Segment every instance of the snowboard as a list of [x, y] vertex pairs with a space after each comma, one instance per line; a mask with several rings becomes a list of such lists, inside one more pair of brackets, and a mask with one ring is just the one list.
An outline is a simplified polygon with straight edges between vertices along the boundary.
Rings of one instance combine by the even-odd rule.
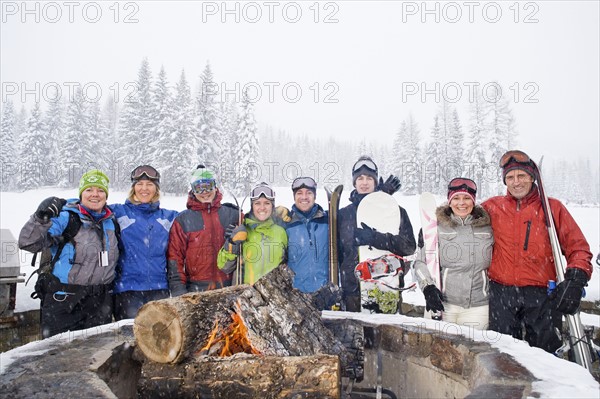
[[[432, 193], [425, 192], [421, 194], [419, 201], [420, 214], [424, 247], [420, 250], [425, 251], [426, 263], [428, 270], [438, 289], [442, 290], [441, 284], [439, 256], [437, 224], [436, 209], [437, 205], [434, 197]], [[441, 312], [433, 313], [430, 311], [425, 311], [424, 317], [437, 320], [441, 320], [442, 315]]]
[[[395, 256], [388, 251], [368, 246], [359, 246], [359, 264], [354, 270], [360, 285], [362, 311], [384, 313], [397, 313], [400, 296], [400, 280], [398, 276], [399, 270], [393, 266], [381, 267], [381, 262], [369, 262], [365, 265], [364, 261], [385, 259], [386, 256]], [[362, 228], [362, 222], [381, 233], [387, 233], [398, 234], [401, 220], [399, 205], [392, 196], [383, 192], [373, 192], [364, 197], [357, 209], [357, 227]]]
[[[327, 188], [325, 189], [327, 194], [329, 207], [328, 208], [328, 213], [329, 233], [328, 237], [329, 255], [329, 282], [335, 287], [339, 288], [338, 248], [337, 227], [337, 216], [339, 208], [340, 197], [343, 190], [343, 185], [339, 185], [332, 191]], [[341, 310], [341, 303], [336, 303], [331, 310]]]

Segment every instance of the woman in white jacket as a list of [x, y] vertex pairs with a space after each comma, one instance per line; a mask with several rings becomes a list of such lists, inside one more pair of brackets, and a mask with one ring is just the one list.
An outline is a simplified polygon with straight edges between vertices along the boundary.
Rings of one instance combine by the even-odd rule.
[[425, 263], [425, 252], [423, 248], [422, 231], [419, 235], [419, 249], [417, 259], [414, 264], [419, 284], [425, 296], [427, 309], [435, 313], [443, 311], [442, 320], [479, 329], [486, 329], [488, 325], [489, 310], [488, 301], [488, 283], [487, 270], [490, 264], [494, 240], [489, 215], [481, 206], [475, 205], [477, 186], [473, 180], [465, 178], [455, 178], [448, 184], [448, 203], [436, 208], [441, 291], [434, 283]]

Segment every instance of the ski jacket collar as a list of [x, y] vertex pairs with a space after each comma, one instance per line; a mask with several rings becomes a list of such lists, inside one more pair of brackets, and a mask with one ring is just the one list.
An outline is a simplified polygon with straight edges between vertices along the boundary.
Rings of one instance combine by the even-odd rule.
[[470, 215], [467, 216], [464, 220], [454, 214], [450, 206], [447, 204], [441, 206], [436, 209], [436, 216], [439, 224], [448, 227], [455, 227], [463, 225], [471, 225], [474, 227], [479, 227], [488, 226], [492, 223], [489, 215], [480, 205], [475, 205]]
[[258, 231], [262, 231], [270, 229], [275, 223], [274, 222], [273, 217], [270, 217], [266, 220], [261, 222], [255, 219], [252, 213], [250, 213], [245, 217], [244, 224], [247, 226]]
[[207, 211], [218, 210], [221, 206], [221, 201], [223, 197], [222, 193], [217, 189], [215, 197], [211, 203], [203, 203], [197, 200], [194, 194], [190, 191], [186, 205], [188, 209], [196, 211]]
[[290, 223], [298, 221], [306, 221], [310, 220], [324, 216], [324, 212], [321, 206], [315, 203], [312, 208], [307, 213], [300, 211], [294, 204], [292, 207], [292, 214]]
[[351, 193], [350, 196], [350, 201], [357, 207], [362, 200], [362, 199], [370, 193], [363, 194], [359, 194], [355, 188]]
[[127, 199], [125, 202], [126, 205], [134, 207], [138, 210], [142, 212], [151, 213], [159, 209], [160, 207], [160, 201], [148, 203], [135, 203]]
[[110, 218], [113, 214], [109, 207], [105, 205], [103, 209], [100, 213], [92, 211], [88, 209], [81, 204], [79, 199], [69, 199], [65, 208], [70, 211], [74, 212], [85, 218], [96, 221], [99, 221]]

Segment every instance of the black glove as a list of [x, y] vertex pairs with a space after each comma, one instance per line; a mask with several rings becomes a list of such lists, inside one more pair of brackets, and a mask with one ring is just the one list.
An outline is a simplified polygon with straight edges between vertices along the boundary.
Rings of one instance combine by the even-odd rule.
[[55, 217], [59, 215], [63, 207], [67, 201], [64, 199], [56, 197], [49, 197], [42, 201], [35, 212], [35, 216], [43, 220], [47, 220], [51, 218]]
[[443, 297], [441, 292], [435, 285], [431, 284], [426, 286], [423, 290], [423, 293], [425, 297], [426, 303], [426, 310], [429, 311], [431, 310], [434, 314], [445, 310], [442, 301]]
[[550, 294], [550, 299], [555, 300], [556, 306], [556, 310], [564, 314], [572, 315], [576, 313], [579, 307], [583, 293], [583, 290], [586, 285], [588, 280], [587, 275], [584, 271], [578, 268], [570, 267], [565, 273], [565, 280], [557, 285], [556, 289]]
[[400, 181], [396, 176], [392, 175], [390, 175], [384, 183], [382, 176], [381, 178], [380, 176], [379, 183], [377, 189], [378, 191], [382, 191], [388, 194], [392, 195], [400, 190], [401, 186], [401, 182]]
[[355, 229], [354, 236], [356, 246], [369, 245], [374, 245], [376, 238], [376, 234], [377, 234], [376, 230], [370, 227], [363, 222], [361, 222], [362, 228]]
[[244, 242], [247, 238], [247, 230], [243, 224], [238, 226], [231, 224], [226, 228], [225, 235], [225, 248], [231, 253], [235, 253], [239, 252], [239, 245]]
[[319, 310], [331, 310], [334, 305], [341, 303], [342, 296], [341, 291], [339, 287], [331, 283], [328, 283], [311, 294], [315, 307]]

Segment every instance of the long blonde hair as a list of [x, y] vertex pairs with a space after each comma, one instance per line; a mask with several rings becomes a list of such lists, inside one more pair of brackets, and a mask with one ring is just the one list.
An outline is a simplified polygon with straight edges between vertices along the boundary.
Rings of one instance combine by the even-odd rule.
[[[131, 187], [129, 191], [127, 199], [131, 202], [135, 204], [137, 204], [141, 203], [135, 196], [135, 182]], [[152, 182], [155, 186], [156, 188], [156, 192], [152, 199], [151, 198], [151, 203], [158, 202], [160, 198], [160, 188], [156, 183]]]

